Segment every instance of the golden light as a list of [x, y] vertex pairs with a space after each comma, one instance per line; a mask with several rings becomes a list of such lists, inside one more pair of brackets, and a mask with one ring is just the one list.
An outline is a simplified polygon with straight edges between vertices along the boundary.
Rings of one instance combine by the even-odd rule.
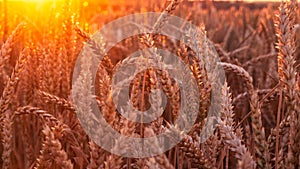
[[88, 7], [89, 3], [86, 1], [83, 2], [83, 7]]
[[[5, 1], [12, 2], [51, 2], [62, 1], [60, 0], [7, 0]], [[0, 2], [4, 1], [5, 0], [0, 0]]]

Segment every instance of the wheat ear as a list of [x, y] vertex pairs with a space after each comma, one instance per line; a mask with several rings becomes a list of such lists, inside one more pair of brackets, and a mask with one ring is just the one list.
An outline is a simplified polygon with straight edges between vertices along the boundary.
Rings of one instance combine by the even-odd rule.
[[299, 127], [300, 123], [299, 119], [300, 108], [298, 103], [300, 99], [298, 97], [296, 89], [296, 80], [297, 74], [294, 63], [296, 62], [295, 57], [296, 46], [295, 41], [295, 32], [294, 27], [295, 21], [295, 17], [297, 2], [295, 1], [285, 2], [287, 1], [282, 1], [276, 18], [275, 24], [278, 41], [276, 48], [279, 50], [278, 55], [278, 74], [280, 82], [278, 82], [282, 85], [285, 97], [284, 96], [284, 101], [287, 106], [287, 113], [291, 116], [290, 125], [290, 134], [288, 146], [288, 151], [287, 168], [293, 168], [297, 166], [299, 160], [298, 158], [300, 151], [299, 147], [300, 145], [300, 134]]

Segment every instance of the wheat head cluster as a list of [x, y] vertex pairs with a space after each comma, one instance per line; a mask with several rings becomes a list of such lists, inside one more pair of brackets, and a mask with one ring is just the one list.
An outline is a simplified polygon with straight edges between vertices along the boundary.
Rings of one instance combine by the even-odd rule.
[[[212, 0], [204, 3], [174, 0], [170, 1], [138, 1], [129, 5], [120, 4], [113, 6], [89, 5], [80, 0], [64, 0], [35, 17], [26, 13], [20, 13], [10, 10], [15, 7], [7, 1], [1, 2], [0, 31], [0, 140], [0, 166], [4, 169], [28, 169], [32, 168], [59, 169], [74, 169], [157, 168], [177, 169], [208, 168], [225, 169], [229, 168], [258, 169], [282, 168], [295, 169], [300, 168], [300, 49], [300, 13], [297, 0], [283, 1], [279, 3], [270, 3], [254, 7], [243, 3], [238, 6], [233, 5], [220, 9]], [[196, 46], [198, 51], [194, 51], [181, 41], [174, 41], [165, 36], [157, 34], [145, 34], [133, 36], [121, 41], [105, 54], [99, 65], [95, 82], [95, 98], [104, 118], [113, 129], [126, 136], [143, 138], [157, 135], [169, 128], [176, 131], [176, 127], [172, 126], [180, 111], [182, 101], [188, 103], [194, 101], [181, 99], [179, 85], [168, 72], [151, 68], [137, 74], [130, 83], [130, 98], [133, 108], [144, 111], [156, 102], [162, 102], [158, 97], [153, 102], [149, 102], [151, 90], [160, 88], [166, 96], [166, 107], [155, 111], [162, 111], [162, 116], [150, 123], [138, 123], [128, 120], [120, 115], [112, 98], [112, 78], [117, 68], [127, 56], [138, 49], [149, 48], [164, 48], [179, 57], [188, 67], [197, 84], [197, 92], [200, 102], [196, 121], [189, 132], [176, 146], [162, 154], [146, 158], [131, 158], [119, 156], [106, 151], [94, 142], [85, 132], [75, 111], [80, 108], [82, 117], [92, 115], [88, 100], [75, 104], [70, 95], [74, 90], [78, 97], [85, 97], [88, 91], [85, 87], [89, 85], [89, 72], [72, 86], [72, 76], [77, 57], [86, 43], [94, 43], [94, 53], [104, 52], [106, 42], [93, 42], [91, 36], [105, 24], [121, 16], [148, 11], [154, 11], [178, 16], [198, 26], [208, 39], [199, 36], [189, 37], [189, 41]], [[226, 79], [221, 88], [220, 96], [216, 102], [221, 117], [214, 120], [217, 126], [210, 137], [202, 143], [200, 135], [207, 120], [207, 115], [211, 105], [211, 95], [213, 82], [208, 79], [208, 73], [202, 60], [197, 59], [197, 52], [207, 59], [217, 55], [221, 60], [216, 64], [226, 71]], [[169, 21], [167, 15], [162, 15], [153, 26], [156, 31]], [[120, 140], [105, 140], [117, 144], [113, 149], [126, 151], [129, 147]], [[154, 142], [149, 149], [160, 149], [159, 145]], [[89, 69], [83, 58], [81, 68]], [[108, 139], [104, 131], [99, 139]]]

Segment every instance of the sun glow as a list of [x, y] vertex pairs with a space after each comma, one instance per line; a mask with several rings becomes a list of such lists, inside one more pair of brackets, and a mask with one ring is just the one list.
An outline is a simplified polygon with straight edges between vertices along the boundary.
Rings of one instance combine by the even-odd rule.
[[[63, 1], [61, 0], [7, 0], [5, 1], [12, 2], [41, 2], [39, 3], [46, 2], [52, 2]], [[0, 0], [0, 2], [4, 1], [5, 0]]]

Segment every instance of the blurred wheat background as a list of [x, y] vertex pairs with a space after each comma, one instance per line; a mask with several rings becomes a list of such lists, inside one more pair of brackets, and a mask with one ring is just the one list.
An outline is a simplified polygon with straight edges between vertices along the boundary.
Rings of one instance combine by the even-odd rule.
[[[1, 156], [0, 165], [3, 169], [45, 168], [49, 169], [62, 168], [90, 169], [103, 168], [109, 169], [120, 168], [214, 168], [275, 169], [282, 168], [295, 169], [300, 168], [300, 53], [300, 11], [296, 0], [284, 1], [276, 3], [214, 2], [208, 0], [204, 2], [175, 0], [169, 1], [119, 1], [114, 3], [109, 1], [66, 0], [58, 1], [4, 1], [0, 2], [1, 7], [0, 24], [0, 136], [1, 140], [0, 151]], [[79, 86], [71, 86], [74, 65], [80, 51], [94, 33], [107, 23], [122, 16], [146, 11], [164, 12], [181, 17], [200, 27], [213, 44], [221, 60], [220, 64], [226, 72], [226, 81], [223, 86], [219, 105], [221, 109], [222, 118], [216, 120], [218, 126], [211, 137], [203, 143], [199, 143], [199, 134], [206, 121], [207, 112], [210, 106], [211, 85], [202, 61], [196, 59], [195, 52], [181, 42], [172, 42], [168, 37], [157, 35], [142, 35], [128, 38], [111, 49], [99, 64], [95, 86], [97, 103], [106, 120], [112, 127], [123, 135], [139, 137], [146, 137], [156, 135], [164, 131], [176, 119], [180, 106], [180, 92], [178, 85], [168, 73], [158, 70], [148, 69], [135, 77], [130, 86], [130, 97], [135, 109], [146, 110], [149, 106], [149, 96], [151, 89], [162, 88], [167, 97], [167, 106], [161, 117], [149, 124], [144, 125], [126, 120], [119, 115], [111, 97], [111, 80], [116, 67], [133, 51], [146, 47], [167, 49], [178, 56], [188, 66], [198, 85], [200, 104], [197, 120], [189, 134], [175, 147], [163, 154], [149, 158], [140, 159], [126, 158], [109, 153], [97, 145], [86, 135], [76, 115], [74, 105], [70, 95], [72, 89], [79, 93], [85, 92], [83, 80]], [[210, 50], [208, 44], [202, 39], [191, 37], [191, 41], [198, 45], [199, 50]], [[100, 50], [107, 44], [97, 44], [97, 50]], [[209, 53], [202, 53], [206, 57], [211, 57]], [[167, 21], [162, 20], [157, 24], [163, 24]], [[116, 148], [127, 149], [126, 145]], [[82, 111], [88, 105], [82, 104]], [[113, 142], [121, 140], [107, 140]], [[154, 144], [152, 148], [159, 148]]]

